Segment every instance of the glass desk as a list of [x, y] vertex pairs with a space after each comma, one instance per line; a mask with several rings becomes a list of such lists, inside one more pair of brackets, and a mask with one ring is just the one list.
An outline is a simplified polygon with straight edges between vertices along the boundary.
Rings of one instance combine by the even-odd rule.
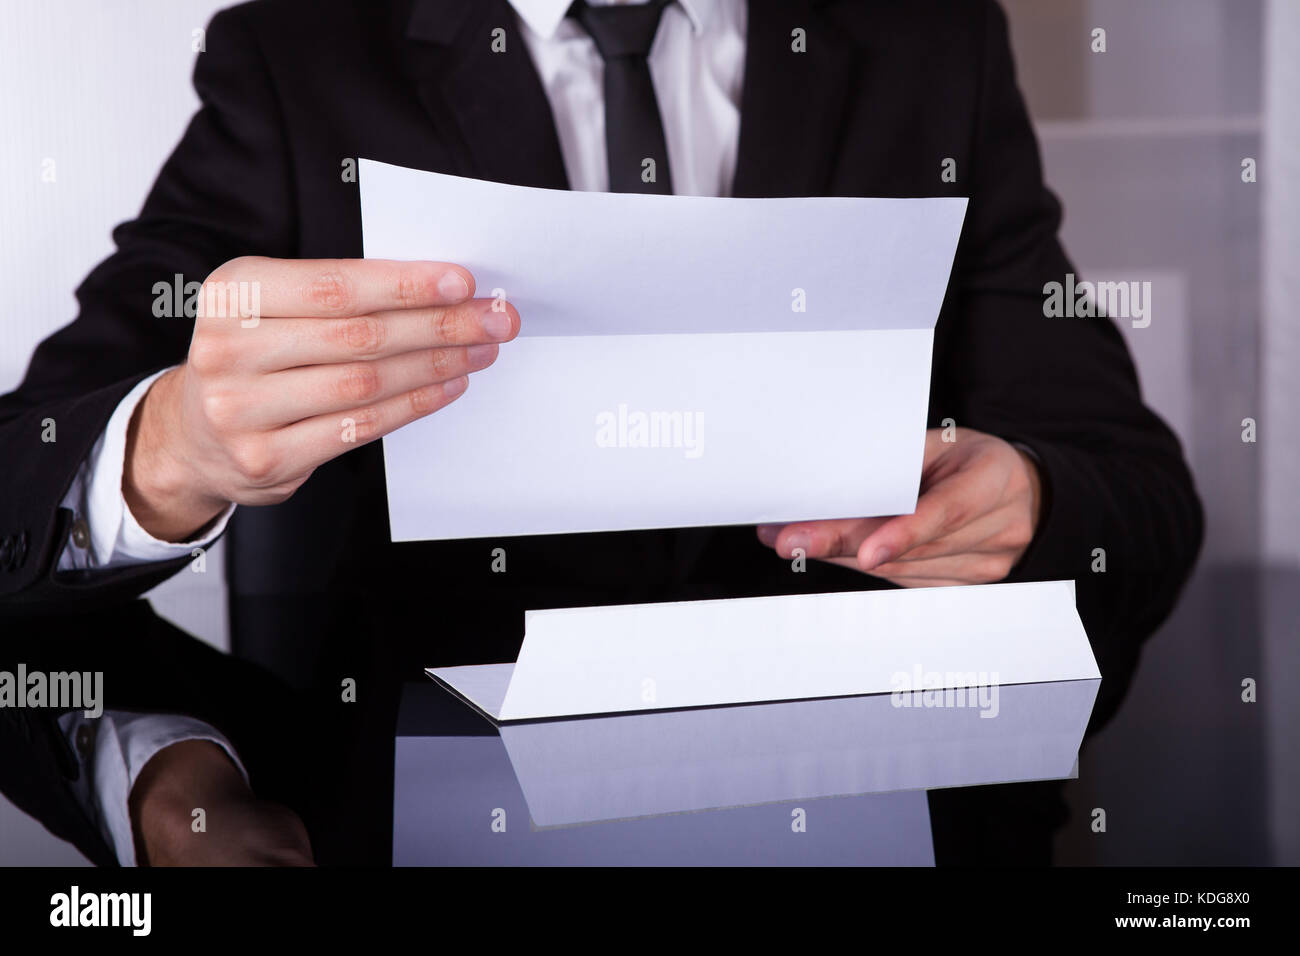
[[1001, 686], [982, 698], [965, 690], [890, 694], [496, 724], [434, 681], [406, 686], [397, 728], [394, 775], [393, 858], [394, 865], [933, 865], [927, 790], [1072, 777], [1099, 680]]

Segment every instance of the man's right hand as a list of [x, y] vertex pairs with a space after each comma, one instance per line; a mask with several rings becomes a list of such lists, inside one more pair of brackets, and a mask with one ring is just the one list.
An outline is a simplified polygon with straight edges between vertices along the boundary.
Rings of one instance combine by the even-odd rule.
[[[145, 530], [161, 540], [184, 541], [196, 535], [230, 503], [263, 506], [289, 498], [320, 464], [444, 407], [466, 390], [468, 374], [491, 365], [501, 343], [519, 333], [519, 315], [511, 306], [473, 298], [474, 278], [462, 267], [440, 263], [373, 260], [282, 260], [250, 257], [232, 260], [216, 270], [205, 282], [187, 361], [159, 378], [136, 409], [128, 435], [122, 490], [133, 515]], [[260, 307], [256, 320], [235, 309], [238, 289], [256, 289]], [[214, 316], [204, 305], [216, 301], [231, 305]], [[223, 294], [208, 295], [216, 283]]]

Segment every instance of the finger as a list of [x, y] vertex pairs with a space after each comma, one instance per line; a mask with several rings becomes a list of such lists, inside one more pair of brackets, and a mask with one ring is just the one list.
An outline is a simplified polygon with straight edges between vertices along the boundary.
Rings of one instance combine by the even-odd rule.
[[494, 307], [496, 300], [473, 299], [451, 307], [383, 312], [335, 319], [285, 318], [261, 323], [257, 329], [230, 328], [229, 336], [264, 334], [265, 338], [248, 354], [251, 367], [262, 372], [312, 365], [320, 365], [381, 358], [406, 352], [442, 347], [489, 344], [512, 340], [520, 329], [520, 316], [513, 306]]
[[785, 526], [771, 525], [760, 526], [758, 533], [761, 541], [774, 548], [781, 557], [788, 559], [795, 557], [795, 550], [802, 550], [805, 557], [824, 558], [855, 555], [860, 543], [877, 527], [889, 519], [873, 518], [853, 518], [791, 523]]
[[920, 495], [915, 513], [892, 518], [866, 537], [859, 546], [857, 554], [860, 569], [867, 571], [903, 556], [915, 548], [954, 532], [990, 510], [997, 498], [990, 498], [979, 470], [964, 470], [955, 473], [939, 481]]
[[294, 423], [316, 416], [378, 403], [425, 386], [446, 382], [486, 368], [497, 359], [499, 348], [495, 343], [465, 347], [439, 348], [408, 352], [381, 359], [329, 365], [315, 365], [275, 372], [256, 378], [250, 400], [241, 404], [247, 411], [247, 420], [222, 424], [256, 428], [270, 428]]
[[[425, 308], [455, 304], [471, 297], [474, 286], [473, 277], [465, 268], [447, 263], [369, 259], [328, 259], [300, 260], [245, 257], [228, 262], [211, 275], [205, 285], [235, 285], [244, 293], [241, 301], [250, 302], [254, 290], [261, 317], [341, 317], [395, 309]], [[206, 287], [202, 299], [208, 298]]]
[[375, 440], [411, 422], [438, 411], [462, 395], [468, 384], [468, 377], [460, 377], [443, 383], [425, 386], [361, 408], [316, 416], [289, 426], [275, 433], [281, 439], [281, 446], [302, 472], [316, 467], [347, 451]]
[[970, 586], [973, 582], [949, 578], [890, 577], [884, 578], [903, 588], [947, 587], [962, 586]]
[[964, 453], [977, 444], [980, 433], [964, 428], [953, 428], [949, 438], [944, 438], [949, 429], [932, 428], [926, 431], [924, 443], [922, 469], [923, 485], [927, 479], [932, 480], [941, 475], [944, 468], [949, 462], [958, 463], [962, 458]]
[[1015, 557], [1013, 552], [982, 553], [969, 552], [923, 561], [897, 561], [878, 566], [870, 572], [874, 576], [881, 577], [904, 586], [940, 586], [991, 583], [1004, 579], [1014, 565]]
[[[944, 442], [942, 429], [927, 429], [925, 435], [923, 461], [923, 468], [930, 466], [954, 446], [956, 442]], [[954, 438], [959, 437], [954, 433]]]
[[[838, 557], [856, 557], [864, 541], [894, 519], [886, 518], [858, 518], [759, 526], [758, 533], [760, 540], [772, 547], [783, 557], [792, 558], [795, 549], [802, 548], [806, 556], [822, 559]], [[922, 472], [923, 485], [932, 484], [936, 487], [951, 475], [959, 460], [954, 453], [956, 443], [943, 441], [941, 429], [930, 429], [926, 431]]]
[[894, 560], [901, 562], [923, 561], [964, 553], [987, 554], [1024, 549], [1033, 533], [1021, 519], [1022, 509], [1015, 503], [999, 507], [971, 521], [962, 527], [930, 542], [917, 546]]
[[[947, 569], [938, 567], [925, 569], [935, 576], [925, 577], [908, 573], [912, 566], [900, 562], [885, 565], [872, 571], [871, 576], [885, 579], [904, 587], [929, 586], [952, 586], [973, 583], [943, 574]], [[824, 559], [827, 563], [831, 563], [856, 571], [860, 571], [856, 557], [852, 558], [832, 558]]]

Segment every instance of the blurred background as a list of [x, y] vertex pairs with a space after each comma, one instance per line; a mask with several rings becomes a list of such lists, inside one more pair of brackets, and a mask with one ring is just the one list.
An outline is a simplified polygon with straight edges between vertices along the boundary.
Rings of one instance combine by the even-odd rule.
[[[1297, 864], [1300, 860], [1300, 707], [1286, 679], [1300, 674], [1300, 504], [1300, 443], [1283, 430], [1300, 405], [1300, 326], [1293, 312], [1300, 291], [1300, 0], [1001, 0], [1010, 18], [1022, 89], [1039, 132], [1047, 179], [1065, 204], [1064, 242], [1083, 279], [1150, 281], [1153, 305], [1149, 328], [1120, 323], [1135, 356], [1147, 400], [1178, 431], [1207, 509], [1207, 538], [1199, 567], [1173, 617], [1149, 643], [1139, 675], [1119, 716], [1085, 748], [1069, 795], [1075, 814], [1057, 844], [1058, 863], [1088, 865]], [[223, 4], [209, 0], [44, 0], [9, 7], [0, 66], [0, 210], [0, 283], [10, 304], [0, 330], [0, 393], [17, 385], [36, 343], [75, 316], [74, 288], [111, 249], [110, 229], [133, 215], [198, 102], [189, 84], [196, 33]], [[202, 575], [183, 572], [150, 595], [160, 613], [218, 647], [228, 647], [219, 545]], [[0, 797], [0, 865], [68, 865], [85, 860]], [[1106, 810], [1107, 832], [1090, 831], [1091, 810]], [[1242, 442], [1244, 418], [1256, 421], [1258, 441]], [[1242, 701], [1242, 683], [1257, 684], [1257, 703]], [[1246, 159], [1255, 161], [1257, 182], [1242, 181]], [[1105, 30], [1105, 52], [1092, 52], [1096, 29]]]

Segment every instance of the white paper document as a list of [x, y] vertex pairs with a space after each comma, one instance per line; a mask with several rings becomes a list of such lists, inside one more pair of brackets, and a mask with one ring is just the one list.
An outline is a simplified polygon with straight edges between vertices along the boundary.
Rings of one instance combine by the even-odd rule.
[[966, 208], [965, 198], [886, 199], [860, 198], [737, 199], [572, 192], [500, 185], [361, 160], [360, 181], [365, 255], [371, 258], [450, 261], [472, 270], [480, 297], [504, 297], [521, 312], [522, 332], [452, 405], [383, 439], [391, 533], [398, 541], [738, 524], [909, 513], [915, 509], [922, 460], [933, 336]]
[[517, 663], [428, 669], [428, 673], [496, 721], [506, 721], [732, 704], [1101, 678], [1075, 605], [1073, 581], [942, 587], [530, 611], [525, 615], [525, 637]]

